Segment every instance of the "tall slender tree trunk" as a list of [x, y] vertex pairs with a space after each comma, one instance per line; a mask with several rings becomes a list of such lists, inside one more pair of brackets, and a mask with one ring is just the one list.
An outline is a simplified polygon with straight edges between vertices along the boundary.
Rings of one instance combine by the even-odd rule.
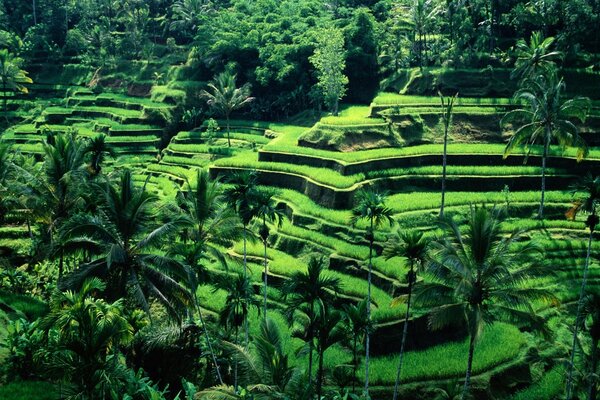
[[353, 371], [352, 388], [352, 392], [354, 393], [356, 389], [357, 373], [358, 364], [357, 343], [357, 335], [355, 334], [353, 338]]
[[[244, 279], [247, 279], [247, 225], [245, 224], [243, 228], [243, 269]], [[245, 342], [245, 347], [247, 350], [249, 343], [249, 326], [248, 322], [247, 315], [244, 315]]]
[[588, 241], [587, 251], [579, 297], [576, 316], [571, 349], [570, 361], [568, 367], [568, 372], [566, 390], [566, 399], [571, 400], [573, 381], [573, 375], [575, 355], [577, 343], [577, 336], [580, 324], [582, 323], [581, 316], [584, 304], [584, 299], [590, 260], [592, 243], [594, 230], [594, 226], [591, 226]]
[[311, 313], [310, 317], [311, 319], [309, 323], [309, 333], [308, 337], [309, 341], [309, 364], [308, 371], [309, 383], [309, 387], [311, 391], [312, 396], [312, 370], [313, 362], [314, 340], [314, 305], [312, 302], [310, 305], [310, 313]]
[[467, 368], [465, 380], [461, 397], [461, 400], [465, 400], [470, 390], [470, 386], [472, 369], [472, 365], [475, 345], [475, 335], [471, 332], [470, 338], [468, 358]]
[[[267, 321], [267, 312], [268, 306], [267, 302], [268, 298], [267, 294], [268, 286], [268, 271], [267, 248], [267, 237], [263, 238], [264, 252], [264, 320]], [[263, 231], [267, 232], [266, 231], [266, 224], [265, 217], [263, 217]]]
[[542, 161], [542, 172], [541, 195], [541, 200], [538, 215], [539, 220], [543, 220], [544, 202], [545, 198], [546, 182], [546, 170], [547, 158], [549, 150], [550, 142], [550, 138], [549, 133], [547, 133], [545, 139], [543, 154]]
[[402, 366], [408, 329], [408, 324], [410, 313], [411, 300], [412, 294], [414, 266], [414, 262], [415, 261], [411, 260], [411, 265], [409, 279], [408, 291], [407, 308], [404, 321], [403, 334], [402, 334], [400, 354], [395, 383], [394, 390], [393, 400], [397, 400], [398, 396], [398, 391], [400, 383]]
[[443, 217], [444, 215], [446, 185], [447, 163], [447, 148], [448, 130], [448, 126], [449, 125], [445, 124], [444, 140], [443, 149], [443, 158], [442, 183], [441, 196], [442, 196], [441, 200], [440, 217]]
[[[238, 386], [238, 364], [237, 359], [234, 364], [234, 388], [235, 392], [237, 392]], [[238, 334], [239, 328], [236, 322], [235, 333], [235, 338], [236, 346], [238, 343]]]
[[3, 108], [5, 116], [5, 118], [8, 120], [7, 100], [6, 82], [4, 78], [3, 81], [3, 97], [4, 95], [3, 102]]
[[368, 399], [369, 393], [369, 372], [370, 350], [370, 333], [371, 311], [371, 294], [372, 272], [372, 257], [374, 237], [373, 226], [374, 222], [372, 217], [371, 219], [370, 224], [369, 252], [368, 275], [368, 284], [367, 301], [366, 308], [368, 329], [367, 327], [365, 349], [366, 347], [365, 356], [365, 385], [364, 387], [365, 395]]
[[37, 25], [37, 17], [36, 4], [36, 0], [32, 0], [33, 16], [34, 21], [34, 25]]
[[[591, 374], [596, 374], [598, 363], [598, 338], [592, 338], [592, 346], [591, 353], [592, 351], [591, 357], [592, 355], [591, 364]], [[588, 400], [597, 400], [597, 388], [598, 382], [593, 378], [590, 383], [588, 398]]]
[[319, 357], [318, 369], [317, 386], [317, 399], [320, 400], [322, 396], [323, 378], [323, 372], [324, 366], [323, 362], [324, 354], [324, 350], [320, 344], [319, 347], [319, 351], [318, 349]]
[[202, 325], [207, 343], [208, 348], [212, 358], [213, 364], [214, 364], [218, 379], [220, 384], [223, 385], [223, 382], [218, 362], [212, 346], [206, 323], [205, 323], [201, 309], [199, 305], [197, 305], [197, 308], [200, 321]]

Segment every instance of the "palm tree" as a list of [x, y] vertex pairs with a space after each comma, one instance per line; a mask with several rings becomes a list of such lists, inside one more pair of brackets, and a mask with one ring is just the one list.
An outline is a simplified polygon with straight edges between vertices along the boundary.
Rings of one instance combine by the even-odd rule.
[[183, 242], [174, 243], [171, 247], [170, 254], [182, 256], [187, 264], [191, 269], [191, 275], [188, 282], [194, 302], [216, 370], [219, 383], [223, 383], [216, 358], [213, 351], [207, 327], [196, 295], [198, 286], [200, 282], [207, 279], [201, 260], [210, 255], [219, 260], [222, 265], [227, 266], [223, 254], [217, 245], [229, 245], [240, 236], [238, 219], [234, 211], [224, 203], [224, 189], [218, 180], [210, 181], [207, 170], [198, 170], [194, 184], [187, 181], [185, 190], [178, 192], [176, 199], [177, 206], [176, 217], [176, 222], [179, 228], [183, 230]]
[[73, 398], [103, 398], [114, 390], [118, 390], [117, 385], [124, 383], [119, 373], [120, 361], [114, 350], [132, 341], [134, 330], [123, 314], [124, 305], [122, 299], [110, 304], [94, 297], [96, 293], [104, 291], [106, 285], [96, 277], [84, 281], [79, 291], [56, 292], [51, 299], [51, 312], [41, 320], [40, 326], [49, 336], [51, 331], [58, 332], [58, 348], [53, 348], [49, 355], [50, 369], [57, 369], [58, 374], [72, 386]]
[[65, 254], [57, 240], [59, 238], [57, 234], [62, 225], [83, 207], [82, 193], [85, 189], [84, 172], [84, 143], [74, 135], [68, 134], [53, 135], [53, 140], [44, 144], [44, 156], [43, 170], [39, 174], [37, 170], [18, 167], [19, 178], [22, 183], [19, 187], [22, 194], [24, 205], [29, 208], [41, 226], [42, 242], [47, 245], [49, 253], [56, 255], [59, 260], [59, 278], [62, 277]]
[[[227, 203], [236, 211], [242, 222], [243, 228], [243, 273], [246, 278], [247, 275], [247, 250], [248, 226], [255, 216], [255, 206], [254, 202], [256, 197], [257, 185], [257, 176], [255, 171], [250, 172], [245, 171], [233, 174], [229, 180], [233, 186], [227, 189], [224, 194]], [[248, 321], [245, 321], [245, 342], [247, 347], [249, 340], [249, 332]]]
[[[258, 399], [287, 398], [296, 398], [283, 396], [289, 395], [297, 370], [290, 365], [289, 356], [285, 351], [282, 334], [275, 322], [269, 318], [262, 322], [260, 332], [254, 340], [254, 351], [250, 352], [242, 347], [225, 341], [224, 345], [229, 351], [231, 356], [240, 367], [240, 385], [245, 388], [246, 394]], [[220, 385], [200, 391], [197, 395], [199, 399], [216, 400], [241, 399], [243, 395], [237, 393], [236, 388], [228, 385]]]
[[179, 282], [184, 281], [190, 276], [187, 268], [173, 258], [158, 254], [153, 250], [176, 230], [176, 223], [157, 223], [157, 215], [160, 211], [156, 197], [149, 193], [145, 187], [135, 187], [130, 170], [124, 170], [117, 185], [113, 185], [109, 182], [95, 184], [95, 190], [100, 201], [98, 215], [81, 214], [71, 219], [65, 228], [65, 235], [72, 238], [85, 237], [93, 241], [100, 256], [82, 265], [64, 280], [63, 286], [70, 287], [79, 286], [87, 277], [97, 276], [107, 280], [106, 296], [110, 299], [128, 297], [148, 313], [149, 309], [148, 297], [152, 297], [159, 301], [173, 317], [179, 319], [179, 312], [192, 302], [192, 297], [188, 290]]
[[216, 77], [213, 82], [208, 84], [208, 90], [201, 91], [201, 96], [207, 100], [207, 104], [226, 119], [226, 124], [228, 140], [228, 146], [231, 147], [230, 134], [230, 116], [233, 111], [241, 108], [250, 103], [254, 98], [250, 96], [250, 88], [247, 84], [238, 89], [236, 86], [236, 75], [227, 72], [223, 72]]
[[315, 326], [315, 322], [317, 318], [317, 307], [321, 307], [321, 305], [329, 305], [332, 303], [334, 294], [339, 292], [341, 283], [339, 278], [333, 277], [324, 273], [325, 266], [323, 258], [310, 258], [306, 272], [296, 272], [283, 284], [282, 289], [283, 299], [288, 306], [286, 312], [291, 322], [295, 314], [299, 312], [305, 314], [308, 320], [308, 328], [306, 332], [306, 341], [309, 347], [309, 364], [308, 368], [309, 384], [312, 388], [312, 374], [314, 343], [316, 335]]
[[452, 218], [445, 217], [441, 223], [445, 233], [444, 238], [433, 244], [427, 271], [429, 278], [427, 283], [423, 283], [415, 293], [417, 302], [424, 307], [432, 307], [429, 317], [429, 326], [435, 330], [463, 320], [468, 329], [469, 344], [466, 374], [462, 395], [463, 400], [469, 395], [475, 344], [485, 325], [501, 320], [518, 323], [540, 323], [540, 319], [534, 315], [531, 302], [535, 300], [554, 300], [552, 294], [545, 290], [525, 286], [524, 282], [539, 274], [539, 261], [543, 259], [543, 249], [532, 241], [517, 246], [517, 242], [522, 238], [523, 232], [518, 230], [513, 231], [510, 235], [504, 236], [500, 229], [501, 218], [499, 209], [488, 210], [484, 207], [472, 207], [465, 234], [461, 231], [459, 223]]
[[[374, 234], [374, 229], [381, 226], [385, 223], [393, 224], [392, 211], [385, 206], [386, 194], [375, 191], [371, 189], [359, 190], [356, 197], [355, 206], [352, 210], [351, 224], [355, 226], [358, 221], [364, 219], [368, 220], [369, 226], [367, 229], [366, 237], [369, 242], [368, 281], [367, 306], [366, 312], [368, 322], [371, 323], [371, 295], [372, 273], [372, 266], [373, 246], [375, 237]], [[368, 398], [369, 382], [369, 359], [370, 337], [370, 332], [367, 331], [365, 349], [365, 394]]]
[[20, 58], [16, 57], [9, 52], [7, 48], [0, 50], [0, 81], [2, 85], [3, 94], [4, 98], [3, 103], [3, 107], [6, 118], [7, 116], [7, 88], [14, 92], [28, 93], [28, 88], [24, 85], [33, 83], [32, 79], [28, 77], [28, 73], [20, 68], [22, 61]]
[[[225, 306], [220, 313], [220, 323], [234, 330], [236, 344], [238, 344], [239, 327], [246, 324], [251, 307], [255, 307], [260, 313], [260, 301], [255, 298], [253, 287], [247, 276], [238, 273], [235, 277], [225, 276], [218, 280], [216, 290], [220, 288], [227, 292]], [[237, 391], [238, 383], [238, 367], [236, 361], [234, 376], [234, 386]], [[247, 342], [244, 348], [248, 348]]]
[[401, 375], [406, 340], [407, 336], [413, 288], [416, 282], [417, 276], [417, 270], [423, 269], [429, 244], [427, 240], [423, 237], [423, 233], [418, 231], [410, 231], [400, 232], [398, 231], [396, 235], [389, 238], [384, 249], [384, 254], [387, 259], [398, 257], [406, 258], [409, 262], [410, 267], [409, 272], [407, 277], [408, 283], [407, 295], [397, 299], [394, 301], [404, 300], [405, 296], [407, 307], [404, 321], [399, 360], [394, 389], [394, 400], [398, 399], [397, 398]]
[[591, 341], [590, 356], [589, 370], [587, 374], [589, 378], [588, 400], [593, 400], [597, 399], [598, 378], [597, 374], [599, 358], [599, 350], [598, 346], [600, 342], [600, 293], [596, 287], [595, 289], [586, 295], [583, 301], [582, 313], [581, 318], [585, 323], [586, 328], [590, 336]]
[[342, 313], [330, 306], [324, 303], [319, 305], [317, 315], [317, 351], [319, 358], [317, 376], [317, 399], [322, 399], [322, 391], [324, 379], [324, 357], [325, 351], [337, 343], [343, 341], [346, 337], [346, 333], [343, 324], [343, 317]]
[[554, 37], [544, 38], [541, 32], [533, 32], [528, 43], [522, 38], [517, 41], [515, 54], [516, 56], [515, 67], [511, 75], [512, 78], [516, 78], [522, 81], [541, 75], [546, 76], [550, 76], [556, 67], [555, 62], [561, 59], [563, 55], [560, 51], [551, 51], [551, 48], [555, 41]]
[[176, 0], [171, 7], [173, 16], [172, 21], [169, 26], [170, 30], [181, 34], [185, 34], [187, 38], [193, 38], [197, 30], [201, 17], [209, 9], [209, 4], [203, 0]]
[[254, 207], [255, 209], [254, 213], [256, 217], [262, 220], [262, 224], [259, 233], [259, 235], [263, 243], [264, 249], [264, 311], [264, 318], [267, 319], [267, 302], [268, 276], [267, 241], [269, 237], [269, 228], [266, 222], [276, 223], [279, 228], [283, 221], [284, 215], [282, 211], [276, 207], [276, 203], [273, 197], [274, 196], [274, 192], [270, 190], [259, 190], [256, 195]]
[[597, 214], [597, 208], [600, 203], [600, 177], [595, 177], [589, 174], [579, 182], [574, 188], [574, 193], [585, 193], [585, 198], [576, 202], [573, 208], [566, 213], [568, 217], [575, 218], [576, 214], [581, 211], [588, 213], [586, 224], [590, 231], [588, 239], [588, 243], [585, 263], [579, 297], [572, 342], [570, 362], [568, 367], [567, 388], [567, 400], [569, 400], [571, 396], [575, 353], [578, 329], [582, 323], [582, 313], [584, 305], [585, 293], [589, 268], [591, 253], [592, 242], [595, 229], [599, 222], [599, 218]]
[[88, 166], [90, 171], [93, 176], [99, 175], [102, 170], [102, 165], [104, 161], [106, 156], [114, 156], [114, 152], [110, 146], [106, 141], [106, 135], [102, 134], [99, 134], [90, 139], [85, 146], [84, 153], [90, 155], [89, 166]]
[[543, 146], [541, 200], [539, 210], [539, 218], [543, 220], [543, 214], [546, 180], [546, 169], [547, 159], [552, 141], [557, 141], [562, 147], [571, 146], [578, 148], [577, 158], [578, 162], [588, 154], [588, 148], [583, 139], [579, 136], [578, 129], [572, 121], [574, 118], [584, 123], [589, 107], [589, 100], [585, 98], [563, 99], [565, 85], [562, 79], [558, 80], [554, 74], [549, 77], [540, 76], [527, 80], [527, 85], [515, 93], [514, 100], [527, 102], [528, 107], [516, 109], [508, 112], [501, 121], [501, 125], [515, 122], [520, 125], [509, 140], [504, 151], [504, 159], [508, 156], [516, 146], [524, 144], [528, 155], [531, 150], [531, 146], [540, 141]]
[[442, 187], [442, 196], [440, 212], [440, 217], [444, 216], [445, 197], [446, 191], [446, 180], [447, 158], [447, 149], [448, 137], [449, 131], [451, 127], [454, 103], [458, 97], [458, 92], [452, 98], [445, 99], [441, 93], [439, 93], [441, 101], [442, 118], [444, 126], [443, 157]]
[[358, 348], [358, 343], [362, 344], [369, 329], [369, 323], [366, 317], [366, 310], [367, 302], [365, 298], [357, 304], [349, 304], [344, 306], [344, 316], [346, 323], [348, 337], [351, 338], [351, 348], [353, 355], [352, 361], [353, 371], [352, 389], [354, 393], [357, 376], [357, 370], [359, 365]]

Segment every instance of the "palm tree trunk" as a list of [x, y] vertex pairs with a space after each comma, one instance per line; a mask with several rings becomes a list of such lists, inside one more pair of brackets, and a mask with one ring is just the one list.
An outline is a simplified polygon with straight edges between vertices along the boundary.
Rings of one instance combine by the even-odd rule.
[[372, 271], [372, 257], [374, 237], [373, 226], [373, 218], [371, 218], [370, 225], [369, 253], [368, 276], [368, 283], [367, 302], [366, 306], [367, 316], [367, 322], [368, 326], [366, 334], [365, 353], [365, 385], [364, 387], [365, 397], [368, 398], [369, 390], [369, 382], [370, 340], [370, 327], [369, 327], [371, 319], [371, 293]]
[[543, 220], [544, 201], [545, 197], [546, 181], [546, 175], [545, 177], [546, 169], [546, 165], [549, 148], [550, 142], [550, 137], [547, 133], [545, 140], [542, 161], [542, 173], [541, 196], [541, 200], [538, 214], [539, 220]]
[[356, 384], [357, 378], [358, 358], [357, 349], [357, 336], [355, 333], [353, 340], [353, 369], [352, 390], [353, 394], [355, 391]]
[[[243, 267], [244, 279], [247, 279], [247, 227], [248, 226], [244, 225], [243, 230]], [[249, 339], [249, 328], [247, 316], [245, 314], [244, 318], [245, 340], [245, 348], [248, 349]]]
[[470, 385], [472, 369], [472, 365], [474, 352], [475, 342], [475, 336], [473, 333], [470, 335], [470, 339], [469, 350], [467, 368], [464, 386], [463, 391], [461, 396], [461, 400], [465, 400], [466, 399], [470, 389]]
[[440, 213], [440, 217], [444, 217], [445, 197], [446, 185], [447, 163], [447, 150], [448, 128], [448, 123], [445, 123], [444, 139], [443, 150], [443, 160], [442, 183], [442, 195]]
[[[596, 374], [598, 361], [598, 339], [594, 337], [592, 341], [591, 356], [592, 356], [591, 363], [591, 374]], [[596, 400], [597, 396], [597, 386], [598, 382], [594, 379], [591, 379], [589, 391], [588, 400]]]
[[60, 252], [58, 271], [58, 280], [60, 280], [62, 278], [64, 269], [64, 252], [62, 249]]
[[264, 246], [264, 318], [265, 322], [267, 319], [267, 307], [268, 309], [267, 300], [268, 278], [268, 271], [267, 250], [267, 243], [266, 238], [263, 242]]
[[310, 316], [311, 320], [309, 322], [309, 333], [308, 337], [309, 343], [309, 365], [308, 369], [309, 387], [312, 394], [312, 371], [313, 361], [314, 339], [314, 325], [313, 327], [314, 319], [314, 303], [310, 303], [310, 310], [311, 314]]
[[5, 117], [8, 121], [7, 99], [6, 86], [6, 83], [4, 79], [3, 81], [3, 97], [4, 95], [3, 102], [3, 108], [5, 116]]
[[37, 25], [37, 17], [36, 4], [36, 0], [32, 0], [33, 17], [34, 21], [34, 25]]
[[590, 228], [586, 258], [580, 291], [575, 322], [571, 350], [570, 363], [569, 361], [566, 394], [566, 399], [570, 400], [571, 396], [573, 380], [573, 372], [578, 330], [581, 323], [581, 314], [583, 309], [585, 292], [587, 281], [593, 236], [594, 230]]
[[324, 355], [324, 350], [320, 344], [319, 347], [319, 363], [318, 368], [317, 389], [317, 399], [321, 399], [322, 397], [323, 377], [324, 361], [323, 363]]
[[209, 351], [211, 354], [212, 359], [217, 375], [220, 384], [223, 385], [223, 382], [218, 362], [212, 346], [207, 326], [203, 318], [203, 314], [199, 305], [197, 305], [198, 315], [203, 328], [208, 347]]
[[[238, 385], [238, 364], [237, 359], [234, 364], [234, 389], [237, 393]], [[235, 333], [235, 338], [236, 346], [238, 343], [238, 334], [239, 328], [236, 322]]]
[[400, 354], [395, 383], [394, 390], [393, 400], [397, 400], [399, 386], [400, 384], [401, 372], [403, 363], [403, 359], [408, 328], [408, 324], [410, 313], [413, 279], [414, 261], [411, 260], [411, 265], [409, 279], [408, 291], [407, 308], [405, 316], [401, 345]]

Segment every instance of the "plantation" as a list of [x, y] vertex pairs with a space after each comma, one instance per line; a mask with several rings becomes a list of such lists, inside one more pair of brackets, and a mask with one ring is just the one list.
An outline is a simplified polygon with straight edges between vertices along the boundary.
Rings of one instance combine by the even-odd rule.
[[371, 1], [36, 0], [19, 2], [0, 0], [0, 389], [0, 399], [146, 400], [279, 399], [294, 400], [597, 399], [600, 386], [600, 238], [598, 234], [600, 193], [600, 8], [595, 1], [507, 2], [419, 0]]

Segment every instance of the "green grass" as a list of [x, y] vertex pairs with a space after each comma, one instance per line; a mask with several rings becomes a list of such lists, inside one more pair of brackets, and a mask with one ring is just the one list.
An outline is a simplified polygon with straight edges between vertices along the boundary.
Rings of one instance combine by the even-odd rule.
[[48, 307], [46, 304], [39, 300], [30, 296], [11, 293], [10, 292], [0, 291], [0, 301], [11, 307], [11, 308], [24, 314], [32, 320], [34, 320], [42, 316], [48, 311]]
[[0, 399], [7, 400], [56, 400], [58, 394], [53, 384], [47, 382], [25, 381], [20, 382], [13, 382], [0, 386]]
[[[375, 105], [409, 105], [413, 106], [418, 105], [425, 105], [429, 106], [433, 105], [437, 106], [441, 106], [439, 97], [435, 96], [427, 96], [405, 95], [387, 92], [383, 92], [378, 94], [372, 102]], [[473, 105], [479, 105], [504, 106], [514, 104], [511, 98], [468, 98], [459, 96], [455, 103], [456, 106]]]
[[[468, 350], [468, 339], [458, 342], [454, 342], [432, 347], [422, 351], [414, 351], [406, 353], [405, 358], [402, 378], [403, 382], [421, 381], [422, 380], [461, 377], [465, 374]], [[473, 373], [478, 374], [489, 370], [501, 364], [516, 359], [526, 342], [525, 337], [515, 326], [499, 323], [486, 327], [483, 334], [476, 345], [473, 363]], [[397, 355], [390, 355], [382, 357], [376, 357], [372, 359], [371, 383], [376, 384], [392, 384], [395, 379]], [[358, 375], [364, 377], [364, 371]]]

